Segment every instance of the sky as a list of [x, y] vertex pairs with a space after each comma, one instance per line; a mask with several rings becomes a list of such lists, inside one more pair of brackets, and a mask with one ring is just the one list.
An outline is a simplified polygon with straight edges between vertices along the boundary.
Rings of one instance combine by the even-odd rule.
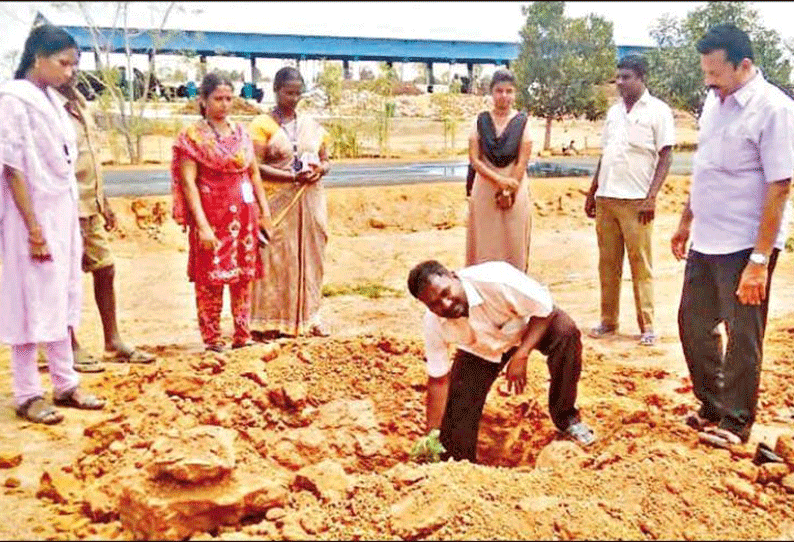
[[[520, 7], [528, 2], [422, 2], [178, 2], [179, 9], [171, 12], [168, 26], [184, 29], [203, 30], [213, 29], [246, 32], [412, 38], [518, 41], [518, 32], [524, 22]], [[665, 12], [681, 18], [704, 2], [677, 2], [655, 1], [621, 2], [580, 1], [566, 3], [566, 15], [576, 17], [592, 12], [613, 22], [615, 43], [619, 45], [654, 45], [648, 29]], [[4, 29], [0, 52], [0, 79], [10, 78], [9, 54], [21, 50], [36, 11], [40, 9], [48, 13], [65, 13], [53, 10], [53, 2], [0, 2], [0, 28]], [[794, 27], [790, 23], [794, 14], [794, 2], [751, 2], [760, 15], [764, 25], [780, 32], [784, 39], [794, 39]], [[133, 2], [134, 9], [130, 16], [131, 25], [156, 26], [167, 2]], [[103, 16], [108, 20], [112, 15], [114, 2], [98, 2], [91, 5], [91, 12], [99, 21]], [[63, 24], [84, 24], [77, 10], [72, 8], [73, 14]], [[77, 4], [73, 2], [60, 2], [56, 4]]]

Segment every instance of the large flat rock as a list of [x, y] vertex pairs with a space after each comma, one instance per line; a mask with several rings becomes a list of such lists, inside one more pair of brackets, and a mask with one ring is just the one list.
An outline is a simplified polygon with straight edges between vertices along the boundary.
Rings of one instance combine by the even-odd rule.
[[224, 525], [236, 525], [245, 517], [264, 515], [269, 508], [285, 506], [289, 493], [286, 478], [276, 470], [257, 472], [235, 472], [229, 477], [214, 483], [189, 485], [173, 482], [155, 481], [138, 476], [124, 481], [119, 500], [120, 519], [124, 527], [137, 539], [181, 540], [198, 533], [210, 531]]
[[217, 479], [230, 474], [235, 465], [234, 441], [237, 435], [236, 431], [216, 426], [198, 426], [179, 434], [166, 435], [155, 440], [149, 450], [146, 461], [146, 470], [151, 478], [166, 478], [189, 483], [197, 483]]

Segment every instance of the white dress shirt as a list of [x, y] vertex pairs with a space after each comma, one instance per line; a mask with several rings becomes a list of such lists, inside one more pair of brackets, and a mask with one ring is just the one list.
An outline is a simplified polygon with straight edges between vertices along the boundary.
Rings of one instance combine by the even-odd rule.
[[[794, 102], [776, 87], [765, 80], [759, 69], [757, 74], [743, 86], [728, 96], [722, 104], [715, 91], [708, 92], [699, 121], [698, 149], [694, 157], [690, 204], [693, 215], [692, 249], [705, 254], [728, 254], [754, 247], [761, 221], [767, 183], [790, 178], [794, 169]], [[788, 205], [774, 246], [783, 249], [790, 211]]]
[[663, 147], [675, 145], [675, 129], [672, 111], [669, 106], [649, 93], [646, 89], [630, 111], [626, 110], [625, 102], [622, 98], [608, 110], [602, 134], [602, 155], [596, 196], [625, 199], [646, 199], [658, 160], [658, 153]]
[[531, 316], [545, 317], [552, 313], [553, 305], [549, 290], [508, 263], [493, 261], [463, 268], [457, 272], [467, 297], [469, 308], [468, 317], [450, 319], [437, 316], [428, 309], [424, 317], [423, 326], [428, 376], [436, 378], [444, 376], [450, 369], [448, 350], [452, 345], [494, 363], [499, 363], [503, 353], [520, 343]]

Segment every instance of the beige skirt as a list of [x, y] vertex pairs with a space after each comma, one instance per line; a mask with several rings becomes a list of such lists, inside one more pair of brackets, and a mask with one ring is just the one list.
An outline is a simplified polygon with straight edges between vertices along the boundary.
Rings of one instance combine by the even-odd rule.
[[[517, 192], [515, 202], [511, 208], [504, 210], [497, 207], [495, 200], [497, 189], [491, 182], [483, 178], [478, 172], [475, 177], [469, 202], [469, 213], [467, 229], [466, 254], [466, 266], [491, 261], [506, 261], [525, 273], [529, 267], [529, 255], [531, 228], [531, 200], [528, 176], [524, 175]], [[506, 174], [513, 166], [512, 164], [504, 168], [494, 168]]]

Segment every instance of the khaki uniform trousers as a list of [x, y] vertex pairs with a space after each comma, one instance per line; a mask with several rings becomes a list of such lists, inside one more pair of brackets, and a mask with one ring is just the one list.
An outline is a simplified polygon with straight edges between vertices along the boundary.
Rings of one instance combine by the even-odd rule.
[[646, 224], [641, 224], [638, 217], [639, 208], [643, 200], [636, 200], [596, 197], [596, 229], [599, 251], [599, 269], [601, 296], [601, 325], [617, 328], [619, 323], [619, 308], [624, 252], [627, 253], [632, 277], [637, 321], [641, 332], [652, 330], [654, 313], [653, 299], [652, 240], [653, 221]]

